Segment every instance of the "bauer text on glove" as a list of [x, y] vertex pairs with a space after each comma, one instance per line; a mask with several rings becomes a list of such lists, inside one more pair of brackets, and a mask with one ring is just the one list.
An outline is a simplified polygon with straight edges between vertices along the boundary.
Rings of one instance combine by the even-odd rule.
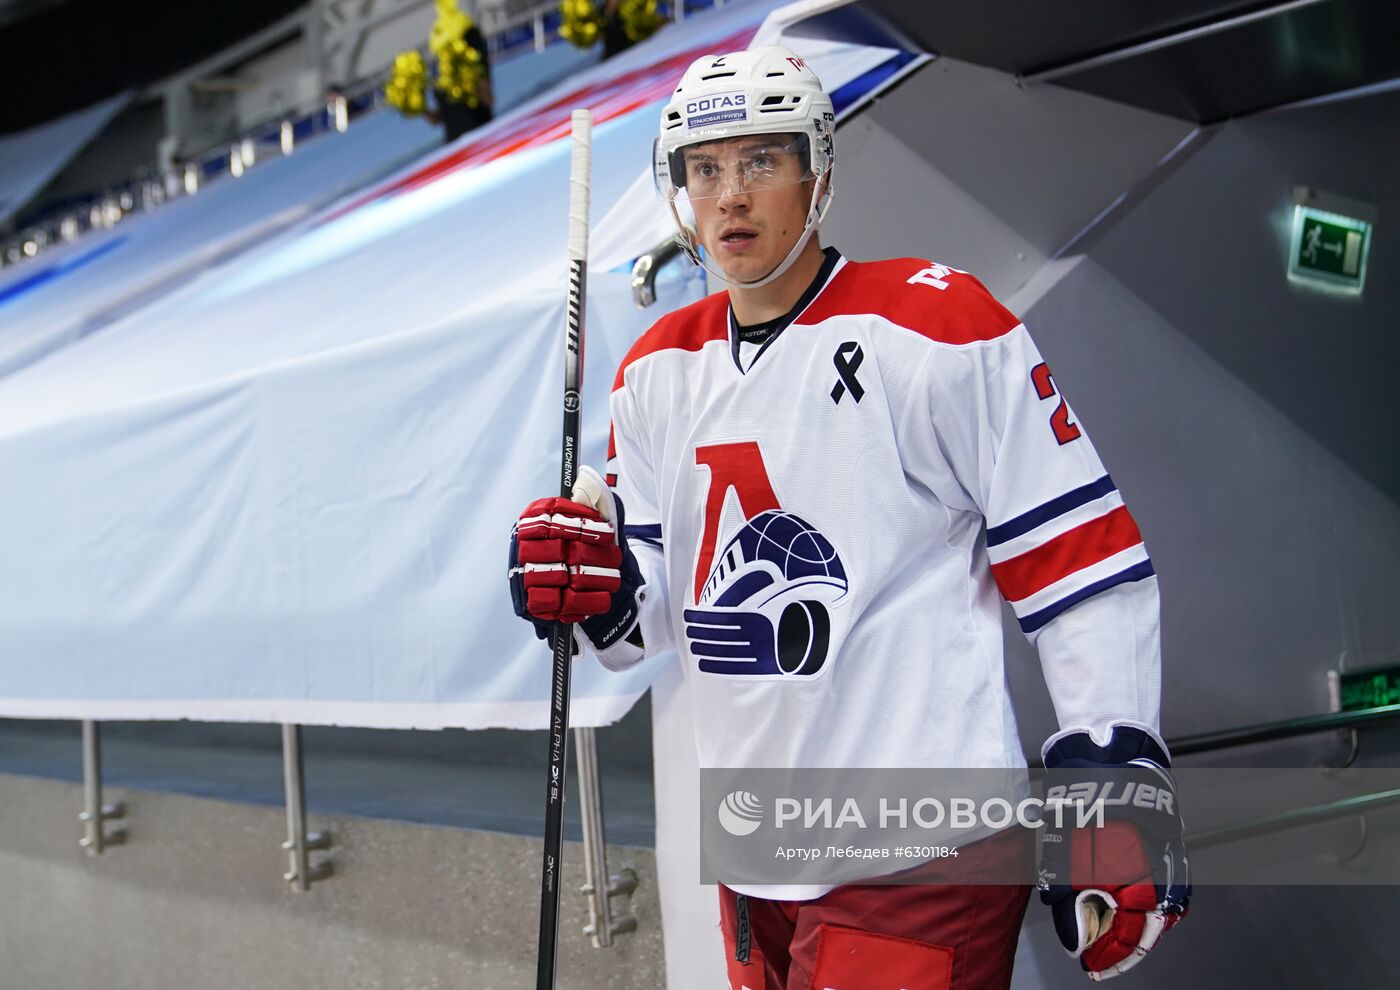
[[[1059, 732], [1045, 747], [1047, 816], [1040, 834], [1040, 889], [1042, 901], [1051, 908], [1055, 931], [1066, 950], [1095, 981], [1117, 976], [1136, 965], [1187, 912], [1191, 892], [1181, 819], [1167, 753], [1159, 737], [1145, 726], [1114, 722], [1106, 745], [1099, 745], [1088, 731]], [[1055, 802], [1062, 804], [1063, 815], [1048, 814]]]

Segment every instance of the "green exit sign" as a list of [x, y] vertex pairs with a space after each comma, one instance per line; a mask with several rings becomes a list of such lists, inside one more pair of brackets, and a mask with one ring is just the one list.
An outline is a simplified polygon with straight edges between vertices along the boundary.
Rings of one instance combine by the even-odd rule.
[[1319, 207], [1317, 201], [1325, 198], [1307, 189], [1298, 196], [1294, 211], [1288, 274], [1292, 279], [1359, 293], [1363, 288], [1372, 229], [1370, 220]]
[[1352, 672], [1341, 672], [1336, 683], [1340, 689], [1340, 710], [1345, 711], [1354, 711], [1396, 704], [1400, 704], [1400, 666]]

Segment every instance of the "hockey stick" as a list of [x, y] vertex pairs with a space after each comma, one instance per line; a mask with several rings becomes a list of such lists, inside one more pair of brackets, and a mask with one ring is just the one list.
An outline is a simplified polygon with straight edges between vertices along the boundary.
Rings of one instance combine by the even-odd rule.
[[[579, 442], [586, 275], [592, 113], [585, 108], [572, 111], [572, 150], [570, 180], [568, 297], [567, 301], [561, 497], [572, 498]], [[561, 882], [563, 817], [573, 625], [558, 623], [554, 627], [549, 756], [536, 990], [552, 990], [555, 980]]]

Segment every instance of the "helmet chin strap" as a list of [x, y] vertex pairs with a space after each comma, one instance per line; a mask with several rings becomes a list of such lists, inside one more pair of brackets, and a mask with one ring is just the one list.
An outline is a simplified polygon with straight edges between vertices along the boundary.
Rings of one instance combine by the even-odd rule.
[[672, 196], [669, 204], [680, 234], [681, 246], [691, 260], [717, 278], [734, 287], [747, 289], [763, 287], [781, 277], [797, 259], [826, 216], [835, 194], [828, 187], [830, 170], [820, 177], [813, 190], [813, 194], [803, 231], [785, 258], [767, 274], [754, 281], [740, 281], [731, 277], [714, 265], [700, 252], [696, 232], [683, 223]]

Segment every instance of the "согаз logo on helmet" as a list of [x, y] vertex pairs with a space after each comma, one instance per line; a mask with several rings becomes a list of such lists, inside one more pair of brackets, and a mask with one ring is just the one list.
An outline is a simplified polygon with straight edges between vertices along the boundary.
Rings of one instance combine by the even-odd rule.
[[686, 104], [687, 128], [705, 127], [724, 123], [743, 122], [748, 119], [745, 93], [735, 92], [715, 95], [690, 101]]
[[745, 95], [741, 92], [729, 94], [722, 94], [692, 101], [686, 104], [686, 113], [699, 113], [712, 110], [741, 108], [745, 107]]

